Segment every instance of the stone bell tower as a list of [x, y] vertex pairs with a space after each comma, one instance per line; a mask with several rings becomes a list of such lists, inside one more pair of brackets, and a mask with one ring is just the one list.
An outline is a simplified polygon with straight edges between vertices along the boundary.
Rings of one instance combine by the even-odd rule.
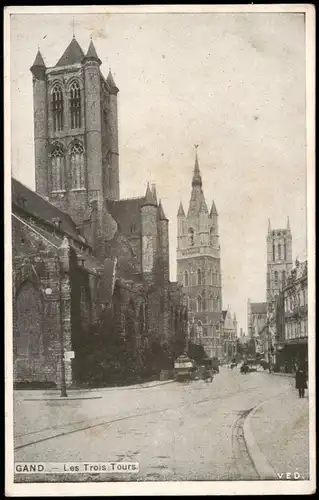
[[182, 203], [180, 204], [177, 216], [178, 227], [177, 246], [177, 280], [184, 286], [185, 299], [190, 315], [195, 320], [198, 332], [206, 351], [209, 356], [220, 356], [221, 345], [219, 341], [221, 329], [222, 303], [221, 261], [218, 222], [218, 213], [214, 201], [209, 212], [203, 192], [203, 186], [196, 147], [195, 164], [193, 174], [191, 196], [188, 211], [186, 216]]

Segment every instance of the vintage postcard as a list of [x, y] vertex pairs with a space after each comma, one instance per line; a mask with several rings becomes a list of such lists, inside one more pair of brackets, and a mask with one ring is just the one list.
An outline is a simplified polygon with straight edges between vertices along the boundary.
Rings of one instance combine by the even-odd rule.
[[6, 484], [6, 496], [70, 496], [105, 495], [310, 494], [316, 490], [315, 407], [314, 121], [315, 13], [313, 5], [272, 5], [5, 7], [5, 108]]

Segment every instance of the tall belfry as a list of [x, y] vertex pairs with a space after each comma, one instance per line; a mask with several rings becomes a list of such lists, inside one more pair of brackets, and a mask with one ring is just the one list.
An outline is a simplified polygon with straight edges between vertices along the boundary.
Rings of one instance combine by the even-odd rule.
[[194, 319], [196, 334], [209, 357], [221, 356], [222, 306], [222, 287], [220, 249], [218, 223], [218, 213], [213, 199], [210, 211], [208, 210], [203, 190], [196, 145], [195, 164], [193, 174], [191, 196], [188, 211], [186, 216], [181, 202], [177, 216], [178, 225], [177, 248], [177, 280], [184, 286], [185, 302], [188, 307], [190, 320]]
[[105, 78], [100, 70], [101, 63], [92, 40], [85, 54], [74, 36], [72, 40], [54, 67], [47, 68], [39, 50], [31, 69], [33, 80], [34, 115], [34, 132], [36, 187], [37, 192], [48, 199], [62, 210], [70, 214], [75, 223], [82, 223], [93, 201], [102, 204], [104, 200], [119, 200], [119, 164], [118, 141], [117, 96], [118, 91], [111, 73]]
[[292, 237], [289, 218], [288, 216], [286, 228], [282, 229], [272, 229], [271, 226], [270, 219], [268, 222], [267, 247], [267, 303], [278, 294], [285, 284], [288, 276], [292, 268]]

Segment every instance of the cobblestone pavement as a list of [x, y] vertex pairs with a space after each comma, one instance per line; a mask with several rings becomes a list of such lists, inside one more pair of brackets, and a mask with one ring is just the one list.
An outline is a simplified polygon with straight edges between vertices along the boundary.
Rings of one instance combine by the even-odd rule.
[[294, 474], [295, 472], [300, 474], [300, 478], [309, 479], [309, 401], [306, 393], [305, 399], [300, 399], [297, 392], [294, 387], [295, 379], [289, 379], [289, 386], [287, 393], [262, 405], [251, 417], [250, 422], [250, 427], [252, 432], [259, 447], [276, 473], [285, 479], [289, 473]]
[[[264, 400], [290, 391], [290, 380], [284, 377], [272, 377], [264, 372], [241, 375], [238, 370], [222, 368], [211, 384], [200, 381], [188, 383], [173, 383], [131, 390], [100, 390], [102, 398], [89, 400], [53, 401], [24, 401], [22, 391], [15, 394], [15, 438], [16, 444], [15, 461], [78, 462], [136, 461], [141, 465], [139, 474], [111, 476], [107, 474], [75, 476], [71, 475], [24, 476], [25, 481], [84, 481], [207, 480], [240, 480], [259, 479], [245, 449], [242, 437], [242, 423], [249, 411]], [[60, 425], [67, 434], [42, 441], [43, 433], [50, 432], [51, 436], [61, 433]], [[77, 430], [77, 426], [84, 424], [87, 429]], [[17, 476], [16, 480], [20, 481], [22, 476]]]

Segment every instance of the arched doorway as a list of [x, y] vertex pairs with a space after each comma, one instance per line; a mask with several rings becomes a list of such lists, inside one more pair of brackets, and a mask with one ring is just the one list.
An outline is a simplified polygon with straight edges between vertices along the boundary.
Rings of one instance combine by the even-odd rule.
[[45, 356], [43, 340], [43, 308], [41, 296], [35, 285], [29, 281], [21, 285], [16, 296], [15, 313], [16, 325], [15, 323], [13, 344], [14, 348], [14, 380], [20, 382], [43, 381], [46, 379], [45, 374]]

